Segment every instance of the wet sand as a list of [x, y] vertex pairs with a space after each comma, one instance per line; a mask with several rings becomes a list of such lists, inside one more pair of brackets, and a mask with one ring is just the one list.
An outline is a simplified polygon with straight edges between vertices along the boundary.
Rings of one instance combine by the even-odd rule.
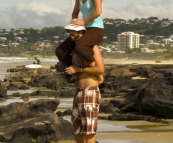
[[[109, 143], [107, 142], [114, 143], [173, 143], [173, 139], [172, 134], [173, 134], [172, 132], [168, 133], [160, 132], [154, 133], [156, 132], [144, 133], [136, 133], [125, 132], [121, 133], [115, 133], [101, 134], [97, 134], [96, 136], [96, 140], [100, 142], [98, 143]], [[75, 141], [60, 141], [56, 143], [75, 143]]]
[[[96, 140], [100, 142], [98, 143], [173, 143], [173, 124], [167, 124], [159, 123], [144, 121], [115, 121], [99, 120], [98, 125], [98, 131], [96, 135]], [[73, 141], [69, 142], [67, 141], [61, 142], [63, 141], [57, 143], [76, 143]], [[70, 121], [70, 118], [71, 117], [67, 116], [63, 118]], [[173, 120], [167, 120], [171, 123], [173, 123]]]
[[161, 63], [156, 63], [156, 61], [152, 60], [154, 61], [150, 60], [137, 60], [139, 59], [135, 60], [123, 59], [104, 59], [104, 64], [173, 64], [173, 60], [164, 60], [159, 62]]

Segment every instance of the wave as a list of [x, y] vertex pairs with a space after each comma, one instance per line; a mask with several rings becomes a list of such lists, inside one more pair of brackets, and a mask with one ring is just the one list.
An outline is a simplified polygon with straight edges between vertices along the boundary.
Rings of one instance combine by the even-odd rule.
[[[30, 58], [20, 57], [0, 57], [0, 63], [18, 63], [33, 62], [34, 60], [34, 58]], [[59, 60], [56, 58], [38, 58], [43, 62], [56, 62]]]

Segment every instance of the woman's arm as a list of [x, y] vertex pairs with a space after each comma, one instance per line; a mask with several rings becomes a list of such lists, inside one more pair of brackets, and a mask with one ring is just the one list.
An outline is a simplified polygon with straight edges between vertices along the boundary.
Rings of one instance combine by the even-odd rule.
[[76, 0], [75, 3], [75, 4], [72, 14], [72, 19], [78, 18], [79, 12], [80, 12], [79, 7], [79, 0]]
[[85, 19], [75, 19], [76, 18], [78, 17], [75, 17], [77, 13], [78, 15], [80, 10], [79, 9], [79, 0], [76, 0], [76, 2], [75, 7], [73, 13], [75, 13], [71, 15], [73, 15], [72, 18], [73, 19], [74, 19], [76, 20], [72, 20], [70, 23], [72, 24], [81, 26], [86, 24], [90, 22], [102, 14], [102, 0], [92, 0], [92, 1], [94, 4], [95, 9], [91, 15]]
[[92, 1], [94, 4], [95, 9], [91, 15], [85, 19], [84, 20], [84, 24], [88, 24], [86, 23], [90, 22], [102, 14], [102, 0], [92, 0]]

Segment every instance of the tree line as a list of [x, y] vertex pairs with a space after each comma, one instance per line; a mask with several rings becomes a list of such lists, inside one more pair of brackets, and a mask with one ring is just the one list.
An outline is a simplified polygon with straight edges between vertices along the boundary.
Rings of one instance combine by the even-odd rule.
[[[117, 35], [122, 33], [123, 32], [131, 31], [137, 33], [141, 35], [145, 35], [162, 36], [168, 37], [173, 34], [173, 24], [168, 25], [170, 26], [164, 27], [160, 27], [161, 25], [161, 21], [160, 21], [153, 24], [139, 23], [134, 25], [123, 23], [125, 24], [120, 24], [118, 27], [115, 23], [109, 24], [105, 24], [104, 33], [107, 38], [102, 41], [106, 43], [111, 43], [117, 41]], [[63, 40], [64, 38], [64, 33], [66, 33], [66, 32], [63, 27], [59, 26], [54, 26], [56, 27], [46, 27], [40, 30], [31, 28], [29, 29], [24, 29], [24, 34], [20, 35], [18, 35], [22, 38], [28, 37], [27, 38], [27, 42], [36, 42], [42, 40], [48, 40], [52, 41], [56, 39], [55, 38], [54, 36], [59, 36], [58, 40]], [[14, 37], [12, 32], [11, 32], [5, 37], [9, 40], [14, 40]], [[111, 22], [114, 20], [110, 19], [107, 19], [103, 21], [107, 21]]]

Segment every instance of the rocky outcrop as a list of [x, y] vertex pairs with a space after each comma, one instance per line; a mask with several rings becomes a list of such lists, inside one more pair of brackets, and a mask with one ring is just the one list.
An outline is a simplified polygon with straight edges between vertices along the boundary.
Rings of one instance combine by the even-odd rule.
[[[109, 103], [105, 103], [100, 106], [101, 110], [100, 111], [105, 113], [106, 112], [114, 114], [118, 112], [126, 114], [127, 113], [132, 113], [151, 116], [159, 118], [173, 118], [172, 114], [173, 110], [173, 92], [173, 65], [164, 65], [160, 64], [150, 65], [140, 65], [136, 64], [126, 65], [116, 65], [110, 64], [105, 66], [104, 83], [100, 85], [100, 91], [102, 95], [102, 98], [110, 98]], [[33, 70], [27, 69], [19, 70], [6, 76], [6, 81], [10, 81], [11, 84], [14, 84], [14, 81], [19, 82], [24, 82], [27, 86], [36, 87], [45, 87], [51, 90], [39, 90], [34, 92], [29, 96], [41, 96], [66, 97], [72, 97], [75, 91], [74, 80], [72, 79], [69, 81], [64, 73], [55, 71], [55, 69], [52, 68], [48, 69], [41, 69]]]
[[135, 121], [144, 120], [142, 121], [146, 120], [144, 121], [154, 122], [158, 122], [168, 124], [170, 123], [166, 121], [165, 120], [153, 117], [154, 116], [143, 115], [131, 113], [121, 114], [123, 113], [119, 114], [121, 113], [115, 113], [117, 114], [110, 115], [108, 116], [108, 120], [114, 120], [129, 121]]
[[34, 101], [27, 103], [12, 103], [6, 106], [1, 106], [0, 109], [0, 142], [17, 143], [29, 143], [33, 142], [42, 143], [51, 143], [52, 141], [56, 142], [59, 140], [64, 140], [73, 139], [73, 136], [70, 131], [71, 127], [69, 122], [57, 116], [54, 112], [59, 104], [59, 100], [50, 100], [46, 99], [44, 100], [40, 100]]
[[[173, 119], [173, 65], [136, 65], [105, 65], [104, 83], [100, 85], [100, 91], [103, 99], [105, 97], [104, 102], [102, 99], [100, 106], [100, 113], [109, 113], [109, 116], [99, 117], [99, 119], [118, 120], [145, 120], [153, 122], [157, 122], [168, 123], [164, 119]], [[73, 135], [71, 134], [70, 123], [62, 118], [62, 116], [72, 114], [70, 109], [63, 112], [54, 113], [54, 112], [59, 104], [59, 100], [50, 100], [40, 100], [23, 103], [13, 103], [6, 106], [0, 106], [0, 142], [17, 143], [32, 143], [30, 142], [45, 143], [56, 142], [59, 140], [73, 139]], [[18, 68], [9, 70], [11, 73], [5, 77], [4, 82], [0, 81], [0, 98], [7, 98], [6, 89], [11, 90], [26, 89], [30, 87], [47, 87], [43, 90], [37, 90], [30, 94], [26, 94], [14, 93], [12, 96], [28, 100], [30, 96], [66, 97], [73, 97], [75, 90], [74, 82], [73, 78], [69, 79], [64, 73], [58, 72], [53, 69], [27, 69], [23, 67], [18, 67]]]
[[[173, 111], [173, 87], [171, 84], [172, 80], [169, 79], [171, 78], [164, 78], [155, 80], [157, 79], [152, 80], [146, 85], [138, 88], [126, 94], [126, 101], [124, 105], [124, 106], [121, 107], [121, 110], [124, 112], [137, 111], [143, 114], [146, 114], [159, 117], [170, 118], [172, 119], [173, 117], [172, 113]], [[160, 83], [159, 81], [160, 79]]]

